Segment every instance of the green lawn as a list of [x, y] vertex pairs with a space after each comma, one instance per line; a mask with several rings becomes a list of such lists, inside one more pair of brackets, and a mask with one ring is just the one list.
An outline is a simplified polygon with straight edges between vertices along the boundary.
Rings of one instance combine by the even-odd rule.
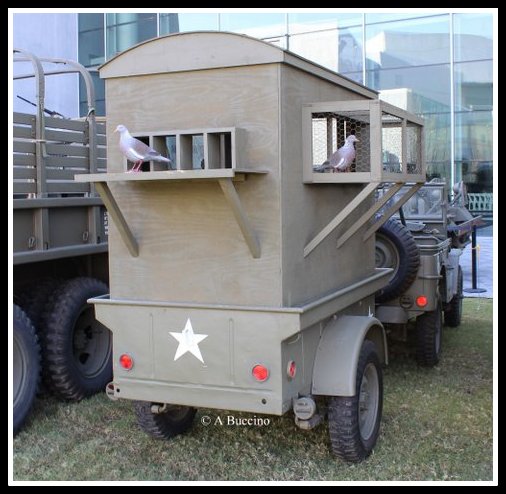
[[199, 410], [192, 431], [169, 442], [152, 439], [137, 428], [131, 404], [127, 401], [110, 402], [103, 394], [76, 404], [60, 403], [52, 398], [39, 399], [30, 419], [13, 443], [13, 464], [14, 480], [303, 480], [311, 481], [334, 480], [492, 480], [492, 301], [484, 299], [464, 299], [464, 321], [459, 329], [444, 328], [442, 362], [434, 369], [420, 369], [409, 355], [398, 351], [385, 372], [385, 397], [381, 436], [371, 457], [361, 464], [349, 465], [332, 457], [329, 450], [327, 425], [310, 432], [301, 431], [294, 425], [292, 416], [272, 417], [270, 425], [265, 427], [202, 425], [201, 418], [207, 414], [213, 421], [218, 416], [252, 417], [252, 415], [212, 410]]

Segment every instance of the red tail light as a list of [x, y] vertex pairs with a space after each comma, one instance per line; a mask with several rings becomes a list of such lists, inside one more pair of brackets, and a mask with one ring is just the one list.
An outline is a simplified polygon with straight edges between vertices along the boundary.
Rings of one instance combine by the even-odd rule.
[[119, 358], [119, 362], [121, 367], [126, 370], [130, 370], [132, 369], [134, 364], [133, 359], [129, 354], [122, 354]]
[[269, 372], [268, 368], [260, 364], [254, 366], [252, 370], [252, 374], [255, 379], [260, 382], [266, 381], [267, 380], [269, 376]]

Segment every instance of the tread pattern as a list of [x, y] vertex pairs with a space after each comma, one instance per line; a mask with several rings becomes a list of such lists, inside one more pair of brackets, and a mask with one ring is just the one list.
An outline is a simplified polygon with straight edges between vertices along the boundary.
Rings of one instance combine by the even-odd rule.
[[[377, 292], [376, 297], [376, 301], [380, 303], [386, 302], [398, 297], [409, 288], [416, 278], [420, 264], [420, 254], [419, 249], [410, 231], [401, 223], [393, 218], [389, 218], [379, 229], [377, 233], [377, 242], [381, 242], [381, 237], [384, 236], [394, 244], [399, 256], [399, 265], [394, 276], [384, 288]], [[384, 266], [375, 266], [379, 268]]]
[[[363, 344], [357, 368], [356, 396], [349, 397], [337, 396], [329, 398], [328, 415], [330, 440], [333, 452], [336, 456], [348, 462], [359, 462], [365, 459], [372, 451], [378, 437], [382, 411], [382, 398], [383, 392], [382, 373], [376, 346], [372, 341], [366, 340]], [[373, 362], [378, 373], [379, 385], [379, 397], [377, 421], [374, 432], [366, 443], [361, 438], [359, 427], [359, 396], [361, 380], [366, 366], [369, 362]]]
[[13, 317], [15, 337], [18, 339], [18, 344], [23, 345], [28, 359], [28, 375], [24, 384], [25, 388], [18, 397], [18, 402], [13, 409], [13, 431], [15, 435], [24, 424], [31, 409], [36, 396], [40, 380], [40, 348], [35, 328], [26, 313], [19, 307], [19, 306], [14, 305]]
[[[427, 312], [419, 316], [416, 320], [416, 355], [418, 364], [425, 367], [433, 367], [439, 362], [441, 350], [441, 341], [442, 319], [441, 303], [439, 301], [438, 306], [435, 310]], [[439, 348], [437, 348], [436, 340], [439, 334]]]
[[461, 324], [462, 312], [463, 286], [463, 275], [462, 270], [460, 264], [458, 267], [458, 271], [457, 292], [452, 299], [448, 305], [444, 313], [444, 321], [446, 326], [451, 327], [457, 327]]
[[162, 413], [156, 414], [151, 411], [152, 402], [138, 401], [134, 403], [134, 407], [139, 427], [145, 432], [154, 437], [160, 439], [170, 439], [175, 436], [183, 433], [190, 428], [197, 410], [191, 407], [183, 407], [186, 413], [178, 414], [175, 418], [170, 409]]
[[108, 293], [108, 286], [95, 278], [79, 277], [63, 283], [51, 296], [47, 304], [43, 318], [45, 330], [41, 335], [43, 363], [43, 379], [48, 388], [61, 398], [72, 401], [78, 401], [99, 391], [105, 389], [106, 384], [112, 379], [112, 359], [101, 374], [92, 382], [82, 375], [74, 361], [73, 350], [73, 342], [74, 324], [80, 310], [88, 298]]

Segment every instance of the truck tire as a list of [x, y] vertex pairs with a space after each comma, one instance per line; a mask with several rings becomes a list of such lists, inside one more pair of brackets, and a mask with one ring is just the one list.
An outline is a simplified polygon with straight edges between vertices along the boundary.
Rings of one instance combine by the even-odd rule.
[[20, 302], [19, 303], [32, 322], [37, 331], [42, 331], [41, 323], [44, 314], [44, 310], [47, 303], [52, 294], [63, 281], [55, 278], [44, 278], [39, 280], [22, 291], [19, 298]]
[[58, 397], [68, 400], [77, 401], [103, 390], [112, 377], [112, 336], [110, 331], [95, 319], [93, 305], [86, 302], [89, 298], [106, 294], [109, 288], [102, 282], [92, 278], [80, 277], [64, 282], [54, 293], [47, 305], [43, 323], [46, 330], [41, 334], [43, 365], [43, 376], [48, 386]]
[[19, 431], [26, 419], [32, 407], [37, 392], [40, 375], [40, 350], [35, 328], [26, 314], [19, 306], [14, 305], [13, 318], [13, 431], [15, 435]]
[[454, 296], [450, 302], [446, 307], [444, 313], [444, 322], [446, 326], [453, 327], [457, 327], [460, 325], [462, 316], [463, 282], [463, 275], [462, 270], [460, 264], [458, 267], [458, 272], [457, 291]]
[[138, 424], [143, 431], [156, 438], [161, 439], [170, 439], [175, 436], [184, 433], [192, 426], [193, 420], [197, 410], [191, 407], [171, 405], [166, 405], [166, 409], [159, 413], [153, 413], [152, 406], [156, 404], [150, 402], [138, 401], [134, 403], [134, 407], [137, 418]]
[[416, 278], [420, 262], [420, 255], [418, 247], [410, 231], [400, 222], [390, 217], [379, 229], [376, 234], [376, 267], [381, 268], [388, 267], [394, 270], [390, 276], [388, 284], [376, 293], [376, 301], [382, 303], [389, 301], [399, 296], [408, 289]]
[[338, 457], [349, 462], [359, 462], [365, 459], [372, 451], [376, 443], [379, 433], [382, 412], [383, 394], [383, 380], [381, 366], [376, 345], [372, 341], [366, 340], [362, 346], [357, 367], [356, 388], [355, 396], [348, 397], [338, 396], [329, 398], [328, 415], [330, 440], [333, 453]]
[[441, 351], [442, 321], [442, 316], [441, 303], [439, 300], [438, 306], [435, 310], [424, 313], [416, 319], [416, 354], [418, 364], [425, 367], [433, 367], [439, 362]]

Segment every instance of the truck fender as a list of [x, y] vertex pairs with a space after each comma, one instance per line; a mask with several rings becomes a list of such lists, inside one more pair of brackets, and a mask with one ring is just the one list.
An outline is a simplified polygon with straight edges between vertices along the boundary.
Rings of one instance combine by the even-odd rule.
[[372, 341], [377, 345], [379, 359], [382, 364], [388, 364], [386, 333], [380, 321], [374, 317], [344, 315], [330, 321], [324, 328], [316, 353], [313, 370], [312, 391], [313, 395], [336, 396], [354, 396], [356, 392], [356, 372], [361, 348], [365, 338]]

